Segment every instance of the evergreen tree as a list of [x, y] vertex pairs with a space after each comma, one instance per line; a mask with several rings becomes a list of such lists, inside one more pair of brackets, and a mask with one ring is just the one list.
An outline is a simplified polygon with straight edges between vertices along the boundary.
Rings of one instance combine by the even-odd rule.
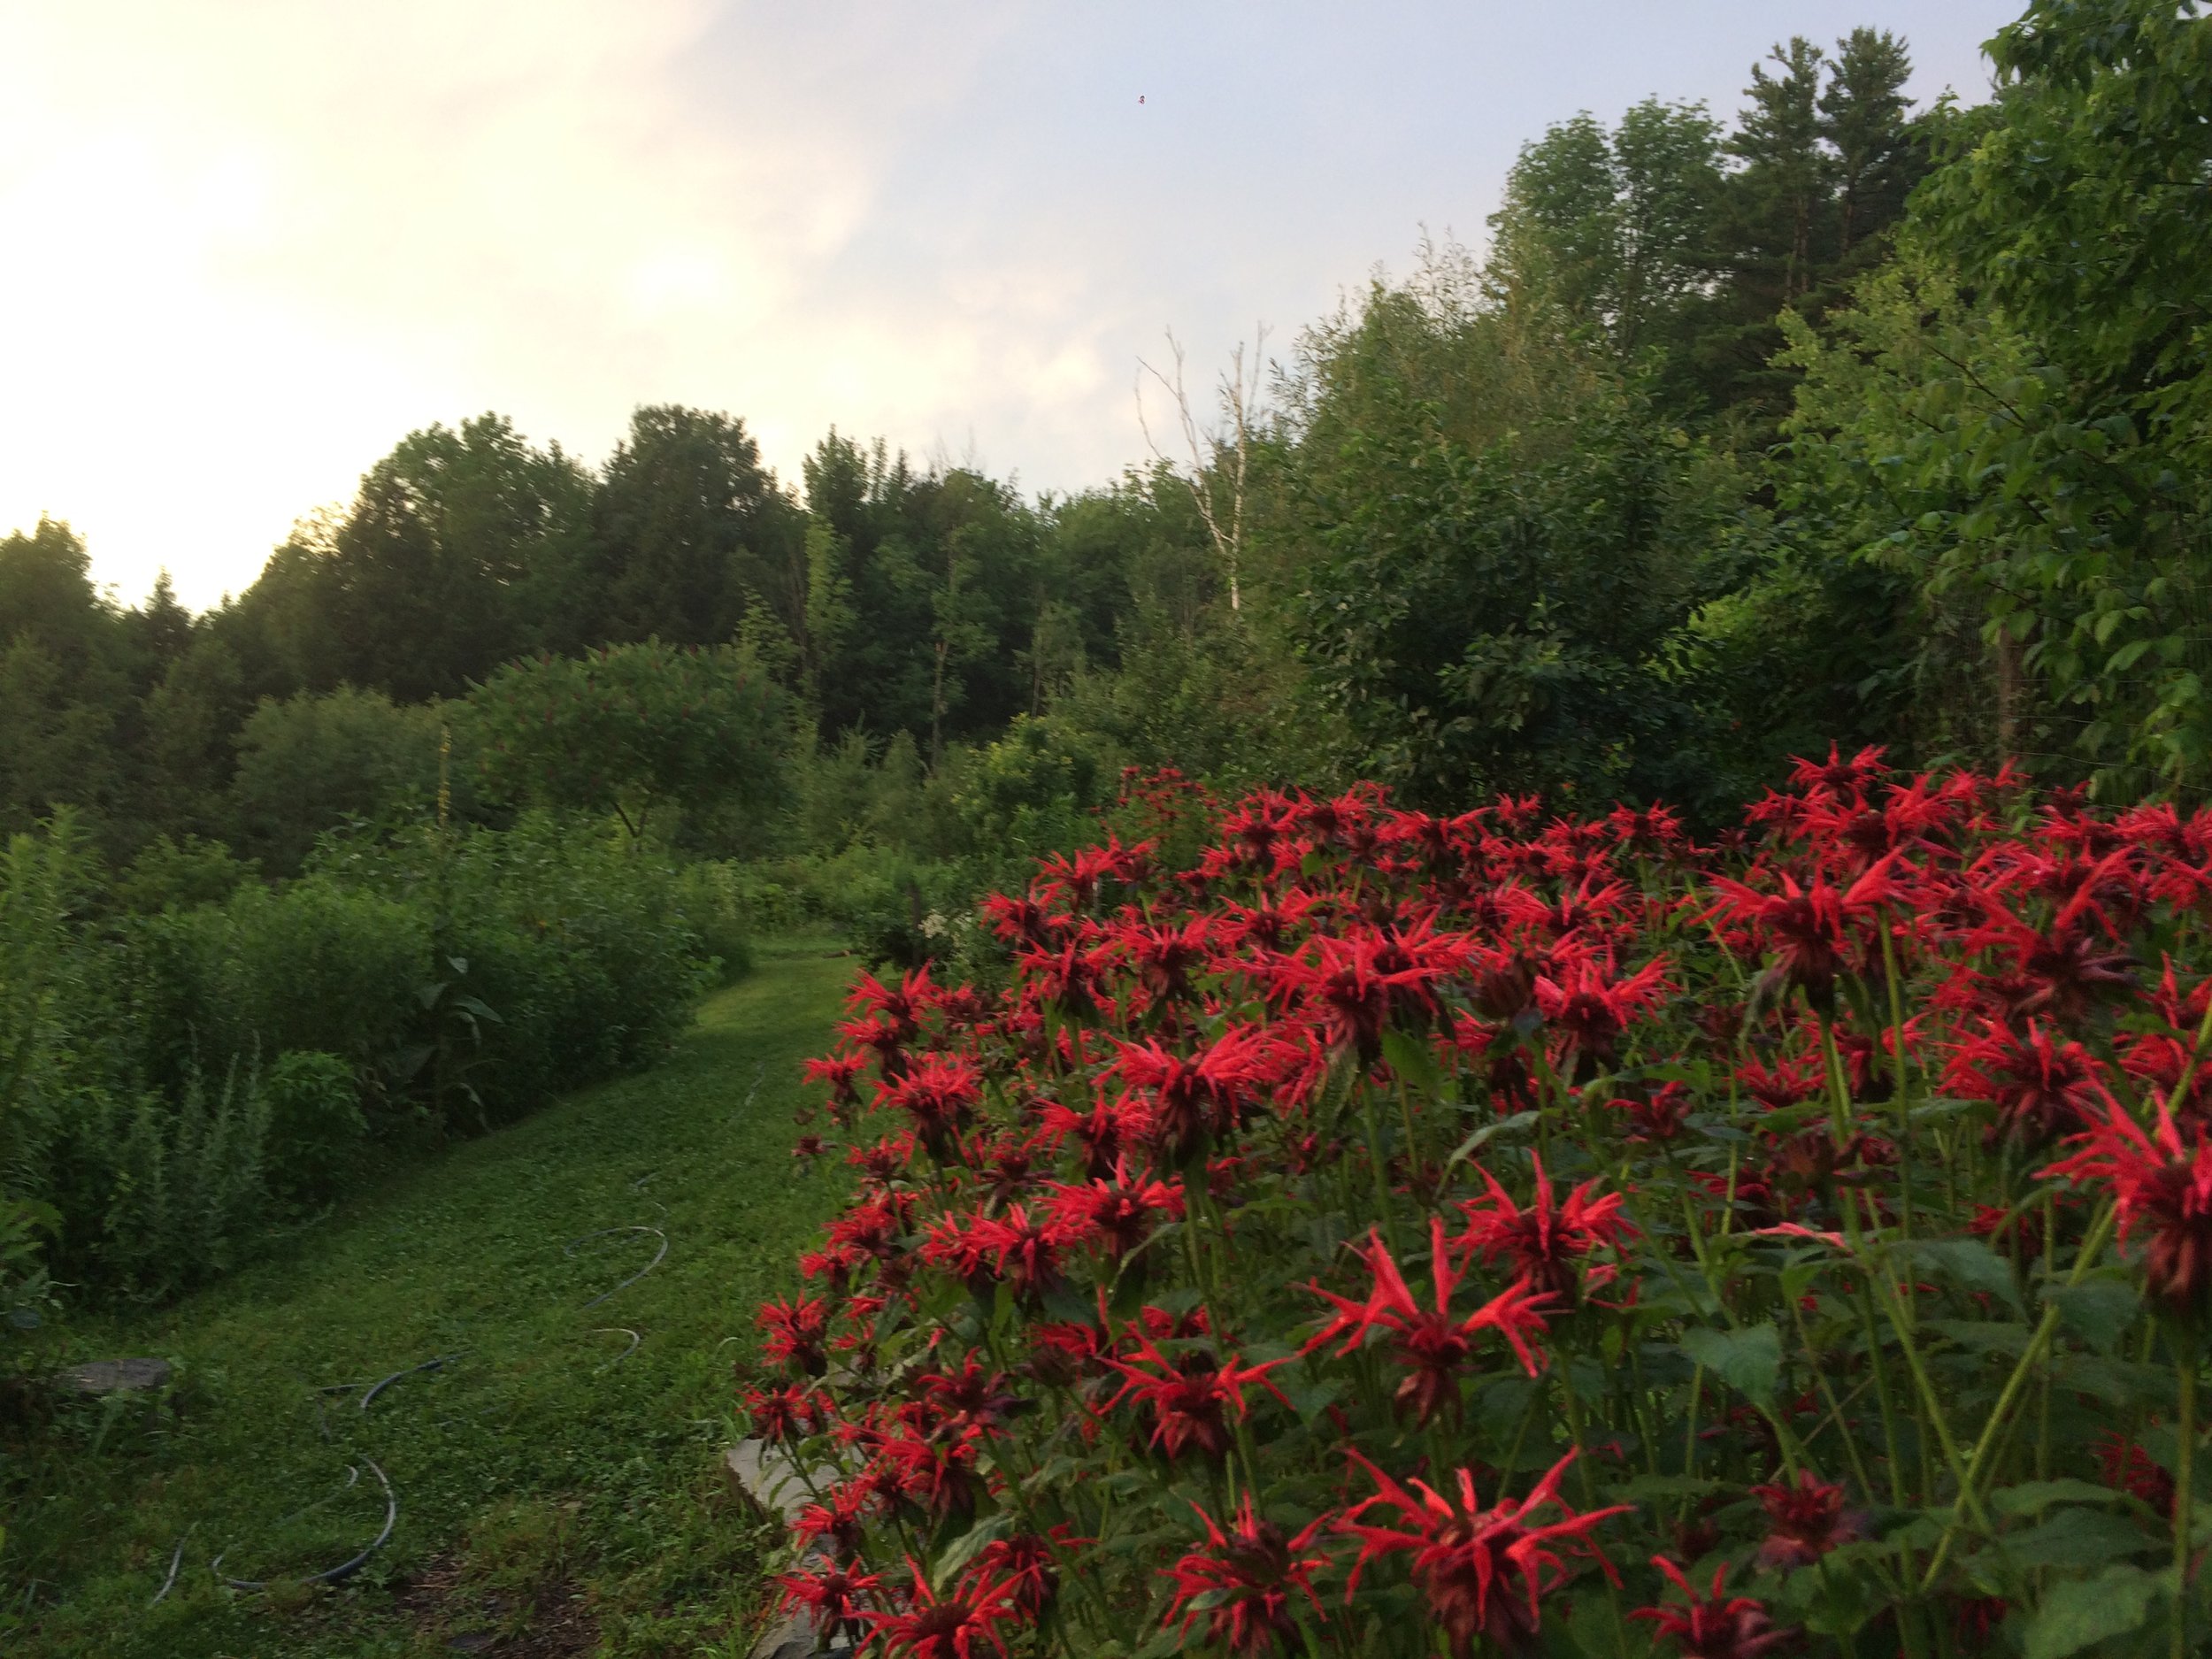
[[1901, 214], [1908, 192], [1925, 166], [1925, 152], [1909, 118], [1910, 105], [1902, 90], [1912, 69], [1905, 42], [1886, 32], [1861, 27], [1839, 42], [1828, 84], [1818, 98], [1820, 134], [1834, 152], [1836, 258], [1842, 262]]

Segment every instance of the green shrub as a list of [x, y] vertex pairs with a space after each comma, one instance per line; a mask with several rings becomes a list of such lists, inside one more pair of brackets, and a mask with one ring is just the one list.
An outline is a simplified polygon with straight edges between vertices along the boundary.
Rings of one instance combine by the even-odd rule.
[[[263, 701], [236, 736], [239, 763], [230, 790], [242, 846], [282, 873], [297, 870], [310, 854], [319, 835], [349, 819], [380, 823], [429, 806], [439, 787], [442, 711], [434, 705], [396, 705], [382, 692], [342, 687], [331, 694]], [[467, 768], [447, 768], [458, 786], [465, 786]]]
[[404, 1073], [396, 1082], [447, 1113], [464, 1110], [477, 1125], [506, 1120], [539, 1104], [546, 1094], [657, 1059], [687, 1025], [707, 974], [702, 934], [682, 903], [676, 867], [653, 848], [541, 813], [525, 813], [510, 831], [420, 829], [373, 849], [354, 848], [319, 874], [357, 883], [421, 918], [433, 946], [423, 953]]
[[712, 978], [717, 985], [730, 985], [751, 971], [752, 958], [749, 938], [754, 930], [748, 900], [732, 872], [737, 867], [725, 863], [703, 862], [684, 865], [677, 876], [676, 893], [684, 914], [697, 934], [702, 955], [711, 966]]
[[324, 1202], [340, 1193], [359, 1170], [360, 1144], [366, 1132], [354, 1068], [336, 1055], [314, 1051], [281, 1053], [262, 1083], [269, 1115], [265, 1156], [268, 1186], [277, 1198], [304, 1208]]
[[259, 872], [257, 861], [239, 858], [224, 844], [188, 834], [179, 842], [164, 834], [144, 848], [113, 882], [110, 898], [119, 909], [142, 915], [205, 904], [219, 904]]
[[432, 943], [430, 918], [417, 907], [317, 874], [275, 891], [255, 883], [240, 887], [225, 903], [171, 911], [136, 922], [127, 935], [145, 1075], [158, 1087], [179, 1089], [192, 1066], [227, 1067], [259, 1055], [311, 1050], [340, 1056], [373, 1089], [388, 1082], [420, 1015], [419, 994], [428, 976]]
[[233, 1065], [216, 1087], [195, 1067], [173, 1102], [151, 1091], [122, 1092], [88, 1087], [73, 1092], [52, 1116], [45, 1153], [47, 1187], [63, 1220], [53, 1256], [58, 1279], [144, 1295], [173, 1293], [227, 1270], [241, 1258], [265, 1210], [264, 1160], [270, 1125], [269, 1102], [251, 1069]]
[[89, 876], [61, 826], [50, 838], [20, 838], [0, 862], [0, 1315], [36, 1289], [34, 1231], [51, 1227], [53, 1272], [94, 1294], [162, 1294], [223, 1271], [248, 1249], [267, 1210], [296, 1215], [333, 1199], [365, 1168], [368, 1137], [481, 1129], [530, 1111], [551, 1094], [656, 1060], [687, 1025], [714, 958], [726, 975], [745, 965], [745, 917], [736, 889], [706, 874], [686, 875], [652, 846], [531, 813], [509, 830], [428, 827], [325, 841], [307, 874], [277, 887], [242, 878], [217, 902], [187, 902], [199, 875], [235, 876], [204, 847], [157, 849], [128, 904], [88, 905]]

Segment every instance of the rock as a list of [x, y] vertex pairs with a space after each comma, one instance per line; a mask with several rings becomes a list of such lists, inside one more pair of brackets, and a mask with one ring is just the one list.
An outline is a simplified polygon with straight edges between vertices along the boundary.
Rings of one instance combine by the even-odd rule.
[[171, 1363], [159, 1358], [142, 1357], [87, 1363], [58, 1372], [54, 1380], [59, 1387], [88, 1396], [159, 1389], [170, 1381], [173, 1374]]
[[726, 1471], [734, 1492], [764, 1511], [789, 1524], [812, 1499], [792, 1461], [785, 1452], [759, 1439], [748, 1438], [731, 1448], [726, 1455]]
[[[812, 1498], [788, 1454], [760, 1439], [748, 1439], [731, 1448], [726, 1455], [726, 1473], [735, 1494], [788, 1525]], [[811, 1659], [819, 1653], [850, 1654], [850, 1647], [824, 1648], [821, 1632], [811, 1615], [802, 1608], [773, 1622], [752, 1649], [751, 1659]], [[827, 1556], [818, 1550], [810, 1551], [800, 1565], [826, 1564]]]

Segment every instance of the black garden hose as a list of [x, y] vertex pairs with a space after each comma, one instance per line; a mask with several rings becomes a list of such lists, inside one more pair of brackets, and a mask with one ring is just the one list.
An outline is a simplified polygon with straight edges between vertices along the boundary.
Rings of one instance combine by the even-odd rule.
[[[301, 1585], [339, 1584], [352, 1577], [388, 1542], [396, 1526], [399, 1508], [396, 1490], [380, 1465], [365, 1456], [364, 1461], [384, 1491], [388, 1511], [381, 1529], [365, 1548], [343, 1563], [296, 1581]], [[329, 1439], [329, 1423], [321, 1405], [325, 1396], [361, 1392], [358, 1406], [363, 1412], [390, 1386], [413, 1375], [442, 1370], [470, 1351], [463, 1349], [399, 1369], [366, 1386], [357, 1382], [322, 1386], [313, 1390], [323, 1437]], [[641, 1225], [628, 1225], [600, 1229], [566, 1241], [563, 1254], [572, 1256], [579, 1246], [595, 1239], [623, 1233], [650, 1233], [660, 1241], [655, 1255], [642, 1269], [581, 1305], [588, 1309], [611, 1298], [656, 1269], [669, 1253], [669, 1239], [661, 1228]], [[267, 1589], [267, 1581], [228, 1578], [219, 1571], [224, 1555], [219, 1554], [209, 1563], [210, 1571], [226, 1586], [239, 1592], [259, 1593]], [[165, 1580], [149, 1606], [159, 1604], [173, 1589], [190, 1530], [177, 1544]], [[641, 1345], [641, 1333], [629, 1327], [596, 1327], [591, 1333], [618, 1333], [630, 1337], [629, 1347], [598, 1370], [604, 1371], [630, 1356]], [[358, 1467], [350, 1466], [343, 1491], [358, 1483]]]
[[[302, 1585], [338, 1584], [356, 1574], [387, 1541], [395, 1529], [399, 1506], [391, 1482], [373, 1459], [363, 1459], [383, 1488], [387, 1502], [387, 1514], [381, 1530], [365, 1548], [342, 1563], [297, 1580]], [[210, 1563], [210, 1569], [224, 1584], [234, 1590], [252, 1593], [265, 1592], [268, 1586], [265, 1581], [231, 1578], [219, 1573], [223, 1556], [219, 1555]], [[358, 1469], [349, 1467], [345, 1490], [357, 1483]]]

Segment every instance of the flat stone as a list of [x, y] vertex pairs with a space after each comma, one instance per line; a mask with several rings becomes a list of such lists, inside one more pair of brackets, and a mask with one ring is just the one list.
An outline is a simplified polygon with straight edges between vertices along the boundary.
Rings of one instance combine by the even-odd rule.
[[[734, 1494], [788, 1526], [812, 1499], [795, 1463], [784, 1450], [757, 1438], [749, 1438], [730, 1448], [725, 1457], [726, 1473]], [[772, 1623], [751, 1650], [751, 1659], [810, 1659], [822, 1653], [850, 1653], [849, 1647], [824, 1648], [822, 1632], [810, 1611], [796, 1609]], [[826, 1564], [827, 1558], [819, 1549], [810, 1551], [800, 1565]]]
[[726, 1472], [734, 1493], [788, 1525], [812, 1500], [795, 1464], [785, 1451], [758, 1438], [748, 1438], [731, 1448], [726, 1455]]
[[95, 1395], [157, 1389], [170, 1382], [173, 1369], [168, 1362], [158, 1358], [141, 1357], [88, 1363], [60, 1371], [54, 1379], [59, 1386], [84, 1394]]

